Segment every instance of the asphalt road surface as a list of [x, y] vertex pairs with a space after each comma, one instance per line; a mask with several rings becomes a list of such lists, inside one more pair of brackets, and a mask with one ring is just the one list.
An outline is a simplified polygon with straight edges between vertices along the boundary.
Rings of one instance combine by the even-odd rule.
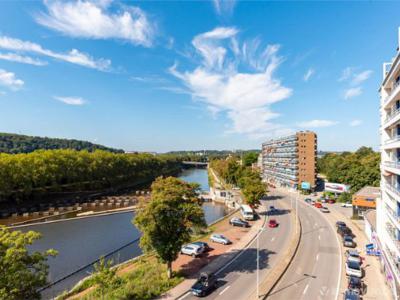
[[267, 299], [276, 300], [295, 299], [332, 300], [337, 299], [340, 284], [341, 264], [340, 247], [338, 243], [337, 235], [332, 226], [321, 212], [316, 208], [299, 200], [298, 207], [298, 211], [302, 226], [302, 236], [298, 251], [287, 271], [270, 295]]
[[[218, 288], [202, 299], [214, 299], [247, 300], [252, 293], [256, 291], [257, 283], [257, 240], [255, 239], [246, 249], [242, 251], [238, 257], [227, 265], [220, 271], [216, 273], [219, 283]], [[289, 211], [283, 209], [280, 203], [284, 199], [275, 199], [276, 197], [270, 195], [269, 200], [263, 200], [262, 203], [265, 207], [274, 206], [280, 210], [280, 214], [272, 216], [267, 216], [267, 220], [271, 218], [276, 219], [279, 224], [278, 228], [270, 228], [266, 225], [265, 230], [259, 236], [260, 270], [259, 277], [261, 282], [267, 275], [271, 267], [276, 264], [279, 258], [279, 254], [284, 252], [285, 248], [289, 245], [289, 238], [291, 235], [292, 225]], [[180, 300], [199, 299], [189, 293], [179, 298]]]

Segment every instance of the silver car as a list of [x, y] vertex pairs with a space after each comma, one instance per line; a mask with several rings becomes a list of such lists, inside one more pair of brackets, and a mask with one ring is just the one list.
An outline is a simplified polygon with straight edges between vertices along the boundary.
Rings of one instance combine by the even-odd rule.
[[203, 247], [199, 245], [195, 244], [189, 244], [182, 246], [181, 250], [181, 254], [184, 254], [189, 255], [195, 257], [199, 256], [203, 251]]
[[231, 241], [227, 238], [221, 234], [212, 234], [210, 238], [211, 241], [213, 242], [222, 244], [227, 245], [231, 243]]

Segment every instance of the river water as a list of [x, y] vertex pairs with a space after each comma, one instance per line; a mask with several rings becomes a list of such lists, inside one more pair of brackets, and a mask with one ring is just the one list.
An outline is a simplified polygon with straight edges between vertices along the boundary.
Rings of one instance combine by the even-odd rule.
[[[115, 263], [123, 262], [141, 254], [141, 250], [138, 244], [140, 233], [132, 224], [131, 220], [135, 217], [133, 212], [120, 212], [114, 214], [77, 219], [72, 219], [59, 222], [38, 224], [20, 228], [23, 231], [33, 230], [42, 233], [42, 239], [34, 243], [30, 250], [37, 250], [41, 251], [51, 248], [55, 249], [60, 253], [54, 258], [49, 258], [48, 262], [49, 266], [49, 282], [54, 282], [70, 274], [76, 272], [74, 275], [70, 276], [42, 292], [43, 298], [48, 299], [52, 298], [59, 294], [63, 291], [71, 288], [80, 280], [92, 272], [93, 266], [86, 267], [76, 273], [81, 268], [95, 261], [101, 256], [117, 251], [106, 258], [112, 258]], [[207, 169], [189, 169], [183, 171], [180, 177], [186, 181], [199, 183], [203, 191], [209, 191]], [[209, 202], [203, 204], [206, 220], [208, 225], [227, 214], [227, 209], [222, 205]]]

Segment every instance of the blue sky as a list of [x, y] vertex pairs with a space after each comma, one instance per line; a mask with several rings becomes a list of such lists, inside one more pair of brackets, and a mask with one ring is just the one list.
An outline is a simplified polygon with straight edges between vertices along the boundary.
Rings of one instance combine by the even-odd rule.
[[171, 2], [148, 1], [128, 2], [103, 0], [74, 2], [60, 1], [4, 1], [0, 3], [0, 131], [33, 135], [82, 139], [127, 150], [158, 151], [193, 149], [238, 149], [259, 148], [262, 141], [299, 130], [317, 131], [320, 150], [354, 150], [363, 145], [379, 148], [379, 103], [378, 90], [382, 77], [382, 63], [391, 59], [397, 52], [400, 2], [234, 2], [205, 1]]

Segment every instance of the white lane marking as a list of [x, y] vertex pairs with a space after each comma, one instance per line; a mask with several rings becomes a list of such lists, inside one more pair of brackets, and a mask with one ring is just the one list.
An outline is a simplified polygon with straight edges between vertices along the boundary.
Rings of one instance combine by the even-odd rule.
[[221, 295], [227, 290], [231, 287], [229, 286], [228, 286], [220, 292], [219, 295]]
[[321, 236], [319, 235], [318, 234], [318, 239], [321, 240]]
[[316, 259], [317, 262], [319, 259], [319, 254], [317, 254]]
[[305, 295], [309, 287], [309, 285], [308, 283], [303, 292], [303, 295]]
[[188, 292], [182, 296], [176, 300], [181, 300], [185, 298], [191, 294], [192, 293]]
[[272, 237], [271, 241], [272, 243], [275, 239], [275, 237]]

